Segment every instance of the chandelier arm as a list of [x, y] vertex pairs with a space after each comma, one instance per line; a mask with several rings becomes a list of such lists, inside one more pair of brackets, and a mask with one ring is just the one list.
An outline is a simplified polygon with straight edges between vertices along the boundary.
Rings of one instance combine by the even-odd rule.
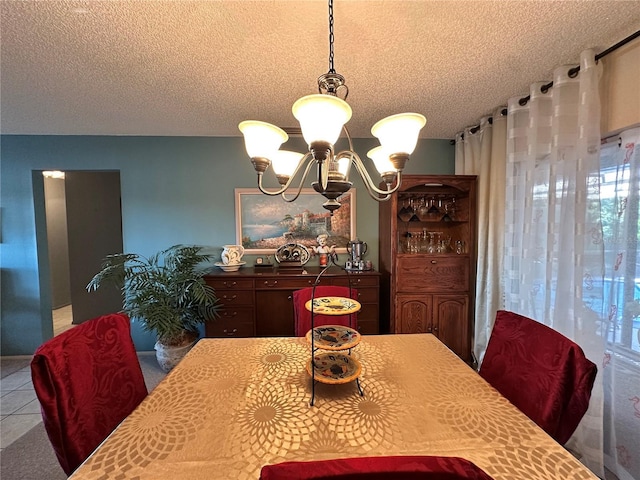
[[[274, 196], [278, 195], [282, 195], [286, 201], [294, 201], [292, 200], [288, 200], [284, 197], [284, 193], [290, 186], [293, 180], [302, 166], [306, 160], [313, 160], [311, 152], [309, 152], [303, 156], [296, 168], [285, 185], [284, 185], [279, 189], [274, 191], [272, 190], [267, 190], [262, 184], [263, 173], [258, 173], [258, 187], [261, 192], [267, 195]], [[301, 181], [301, 186], [304, 181], [313, 162], [309, 161], [305, 170], [304, 175]], [[300, 190], [294, 199], [299, 196]]]
[[372, 197], [379, 201], [384, 201], [389, 199], [391, 195], [399, 189], [401, 182], [401, 172], [397, 171], [397, 176], [396, 185], [392, 188], [388, 190], [381, 190], [376, 186], [368, 173], [362, 161], [357, 153], [352, 151], [345, 151], [338, 153], [338, 157], [343, 154], [351, 156], [353, 164], [362, 178], [369, 193]]
[[260, 191], [264, 194], [272, 196], [280, 195], [284, 190], [286, 190], [287, 186], [281, 187], [283, 188], [276, 190], [278, 191], [273, 191], [267, 190], [264, 186], [263, 188], [262, 182], [263, 174], [259, 172], [258, 177], [258, 187]]
[[343, 125], [343, 130], [348, 141], [349, 147], [349, 149], [351, 152], [355, 152], [355, 150], [353, 146], [352, 139], [348, 130], [345, 123], [345, 125]]
[[[309, 153], [304, 156], [306, 157], [310, 157], [311, 161], [308, 162], [300, 182], [299, 186], [297, 187], [297, 191], [294, 197], [290, 199], [286, 197], [285, 192], [286, 188], [282, 190], [281, 195], [283, 199], [287, 202], [293, 202], [298, 198], [301, 193], [304, 183], [305, 182], [311, 167], [314, 165], [313, 157], [311, 157], [311, 153]], [[298, 168], [287, 184], [287, 187], [297, 172]], [[302, 160], [299, 165], [302, 165]]]

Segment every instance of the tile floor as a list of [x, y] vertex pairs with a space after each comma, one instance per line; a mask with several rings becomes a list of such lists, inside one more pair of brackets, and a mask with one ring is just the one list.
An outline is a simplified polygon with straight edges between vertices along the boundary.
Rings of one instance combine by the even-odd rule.
[[[0, 450], [7, 447], [42, 421], [39, 403], [36, 397], [31, 379], [30, 366], [31, 356], [17, 356], [15, 357], [2, 357], [2, 378], [0, 382]], [[152, 390], [166, 375], [158, 365], [154, 352], [138, 352], [138, 356], [148, 391]]]
[[[0, 385], [0, 450], [4, 449], [42, 421], [39, 402], [36, 397], [31, 378], [30, 366], [31, 356], [15, 356], [11, 357], [2, 357], [2, 367]], [[153, 352], [139, 352], [139, 357], [149, 392], [153, 389], [165, 375], [158, 365]], [[54, 311], [54, 335], [73, 327], [71, 323], [71, 305]]]
[[[5, 448], [26, 433], [32, 428], [42, 421], [39, 402], [36, 397], [31, 380], [30, 364], [31, 356], [16, 356], [3, 362], [3, 370], [0, 382], [0, 450]], [[52, 311], [54, 335], [57, 335], [73, 327], [72, 320], [72, 307], [70, 305]]]
[[25, 366], [1, 379], [0, 384], [0, 450], [5, 448], [26, 433], [32, 428], [42, 421], [39, 404], [34, 391], [29, 367], [30, 357], [12, 357], [17, 363], [22, 362]]

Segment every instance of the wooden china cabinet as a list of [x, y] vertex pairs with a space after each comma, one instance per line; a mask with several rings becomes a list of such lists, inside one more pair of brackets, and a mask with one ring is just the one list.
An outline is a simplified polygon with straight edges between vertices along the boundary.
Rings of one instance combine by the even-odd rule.
[[388, 328], [391, 333], [433, 333], [461, 358], [468, 363], [473, 362], [471, 341], [474, 327], [474, 305], [476, 262], [476, 177], [456, 175], [405, 175], [401, 187], [388, 202], [381, 202], [379, 209], [379, 266], [381, 274], [381, 319], [389, 318]]

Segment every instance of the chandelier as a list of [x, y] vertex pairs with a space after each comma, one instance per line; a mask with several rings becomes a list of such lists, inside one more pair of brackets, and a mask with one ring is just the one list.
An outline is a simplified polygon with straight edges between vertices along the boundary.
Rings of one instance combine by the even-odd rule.
[[[258, 177], [257, 182], [261, 192], [268, 195], [281, 195], [286, 202], [293, 202], [298, 198], [312, 166], [316, 165], [317, 177], [311, 186], [328, 200], [322, 206], [332, 213], [341, 206], [337, 199], [354, 185], [349, 180], [350, 167], [354, 166], [362, 178], [370, 196], [378, 201], [386, 201], [400, 187], [402, 170], [416, 146], [419, 132], [426, 123], [425, 116], [415, 113], [403, 113], [390, 116], [378, 121], [371, 129], [371, 134], [379, 139], [381, 145], [370, 150], [366, 155], [371, 159], [381, 178], [380, 189], [373, 181], [360, 157], [354, 150], [351, 137], [345, 124], [350, 120], [353, 111], [346, 101], [348, 90], [344, 77], [334, 70], [333, 0], [329, 0], [329, 71], [318, 78], [318, 93], [302, 97], [293, 104], [292, 113], [299, 122], [303, 137], [310, 150], [304, 154], [280, 149], [281, 145], [288, 140], [288, 134], [282, 129], [266, 122], [251, 120], [241, 122], [238, 126], [244, 137], [245, 146]], [[272, 166], [280, 187], [274, 190], [263, 187], [263, 174]], [[350, 149], [335, 153], [334, 146], [343, 131]], [[291, 197], [286, 195], [299, 171], [303, 172], [297, 190]]]

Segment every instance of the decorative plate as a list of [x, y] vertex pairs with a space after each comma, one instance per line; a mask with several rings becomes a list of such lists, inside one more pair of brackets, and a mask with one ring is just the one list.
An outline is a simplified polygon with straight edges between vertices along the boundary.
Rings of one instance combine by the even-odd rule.
[[337, 325], [327, 325], [323, 326], [315, 327], [307, 332], [306, 339], [310, 344], [312, 340], [312, 331], [313, 333], [313, 343], [315, 347], [326, 350], [344, 350], [355, 347], [361, 340], [361, 336], [359, 332], [349, 327]]
[[[333, 384], [349, 383], [359, 377], [362, 368], [360, 363], [353, 357], [340, 353], [322, 353], [314, 356], [307, 364], [306, 367], [308, 374], [314, 376], [314, 379], [322, 383]], [[315, 369], [312, 371], [312, 364]]]
[[228, 272], [234, 272], [239, 270], [241, 266], [246, 264], [246, 262], [240, 262], [236, 264], [225, 264], [220, 262], [216, 262], [215, 265], [222, 269], [223, 271]]
[[293, 243], [289, 243], [284, 245], [283, 245], [276, 250], [275, 258], [278, 263], [287, 262], [300, 262], [300, 266], [307, 263], [310, 257], [309, 250], [304, 245]]
[[[325, 315], [345, 315], [355, 313], [361, 309], [361, 305], [358, 301], [344, 297], [319, 297], [306, 302], [305, 307], [308, 311], [312, 311], [315, 313]], [[312, 308], [312, 300], [313, 302], [313, 311]]]

